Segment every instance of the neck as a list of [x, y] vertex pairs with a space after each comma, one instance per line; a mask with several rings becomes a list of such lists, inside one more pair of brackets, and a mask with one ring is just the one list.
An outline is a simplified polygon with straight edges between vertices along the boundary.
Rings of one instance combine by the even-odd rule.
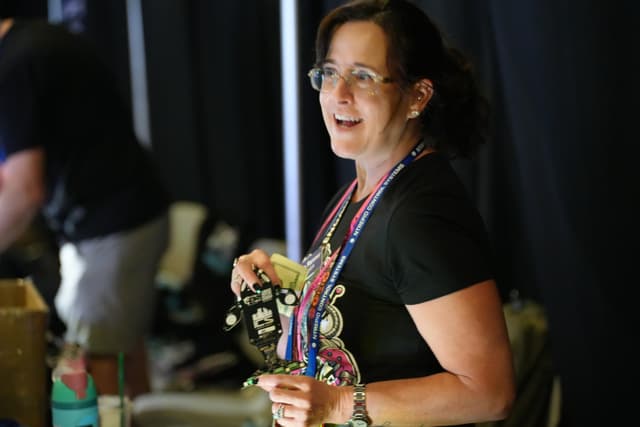
[[0, 20], [0, 39], [2, 39], [9, 30], [13, 24], [13, 19], [11, 18], [6, 18], [8, 19], [4, 19]]
[[[365, 162], [366, 161], [356, 160], [356, 172], [357, 186], [352, 197], [352, 201], [359, 201], [368, 196], [373, 190], [382, 178], [398, 163], [405, 158], [418, 142], [417, 139], [410, 144], [406, 144], [390, 153], [381, 160]], [[425, 148], [417, 157], [417, 159], [436, 150], [430, 148]]]
[[353, 201], [360, 201], [371, 193], [376, 185], [388, 170], [381, 167], [368, 168], [356, 163], [356, 173], [357, 185], [352, 198]]

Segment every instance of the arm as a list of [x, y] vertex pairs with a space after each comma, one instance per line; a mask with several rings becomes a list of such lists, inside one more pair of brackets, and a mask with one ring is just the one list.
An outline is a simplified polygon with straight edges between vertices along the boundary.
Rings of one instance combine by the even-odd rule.
[[[374, 425], [417, 426], [450, 425], [501, 419], [507, 415], [514, 398], [514, 378], [511, 353], [499, 296], [493, 281], [486, 281], [431, 301], [406, 307], [423, 337], [433, 350], [446, 372], [424, 377], [371, 383], [367, 385], [367, 410]], [[312, 425], [319, 422], [343, 423], [351, 417], [353, 405], [352, 387], [332, 387], [307, 377], [263, 375], [257, 385], [270, 392], [274, 410], [282, 403], [286, 404], [285, 415], [304, 421], [300, 424], [289, 424], [287, 419], [278, 421], [283, 425]]]
[[514, 398], [515, 391], [511, 352], [499, 296], [493, 281], [486, 281], [437, 299], [407, 307], [420, 333], [433, 350], [445, 372], [427, 377], [370, 384], [367, 388], [368, 413], [377, 425], [389, 421], [394, 425], [443, 425], [503, 419], [507, 415]]
[[40, 148], [33, 148], [20, 151], [10, 155], [0, 168], [0, 252], [8, 248], [28, 227], [42, 205], [45, 197], [44, 168], [44, 150]]

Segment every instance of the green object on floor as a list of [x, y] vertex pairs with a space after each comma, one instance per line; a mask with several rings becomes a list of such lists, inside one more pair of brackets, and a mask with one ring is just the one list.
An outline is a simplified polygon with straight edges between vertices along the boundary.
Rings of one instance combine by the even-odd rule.
[[72, 372], [61, 375], [53, 380], [51, 396], [51, 406], [53, 427], [83, 427], [88, 426], [95, 427], [99, 427], [99, 417], [96, 388], [92, 376], [86, 372]]

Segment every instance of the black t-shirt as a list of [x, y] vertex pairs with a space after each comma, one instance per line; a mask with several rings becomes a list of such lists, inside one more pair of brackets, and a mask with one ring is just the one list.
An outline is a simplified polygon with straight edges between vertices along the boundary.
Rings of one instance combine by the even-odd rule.
[[0, 43], [0, 146], [5, 157], [22, 150], [41, 147], [45, 151], [47, 199], [42, 213], [52, 228], [62, 239], [74, 241], [104, 235], [132, 228], [153, 218], [165, 210], [168, 203], [167, 194], [146, 149], [139, 144], [133, 132], [130, 113], [118, 91], [114, 75], [101, 61], [91, 45], [80, 36], [72, 34], [59, 26], [38, 21], [28, 22], [16, 21]]
[[[322, 338], [317, 378], [331, 383], [345, 384], [427, 376], [444, 370], [419, 333], [405, 306], [427, 301], [491, 278], [489, 241], [482, 220], [446, 157], [436, 152], [416, 160], [396, 176], [385, 192], [356, 243], [334, 288], [321, 327]], [[363, 201], [349, 204], [331, 240], [332, 249], [340, 247], [354, 215], [362, 205]], [[337, 204], [346, 187], [328, 204], [331, 209]]]

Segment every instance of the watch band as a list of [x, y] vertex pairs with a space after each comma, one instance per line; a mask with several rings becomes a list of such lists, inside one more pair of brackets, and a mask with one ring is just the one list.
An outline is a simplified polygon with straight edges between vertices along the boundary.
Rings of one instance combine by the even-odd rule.
[[355, 427], [368, 427], [370, 424], [370, 420], [367, 413], [366, 406], [366, 384], [355, 384], [353, 394], [354, 404], [353, 413], [351, 418], [349, 421], [349, 425]]

